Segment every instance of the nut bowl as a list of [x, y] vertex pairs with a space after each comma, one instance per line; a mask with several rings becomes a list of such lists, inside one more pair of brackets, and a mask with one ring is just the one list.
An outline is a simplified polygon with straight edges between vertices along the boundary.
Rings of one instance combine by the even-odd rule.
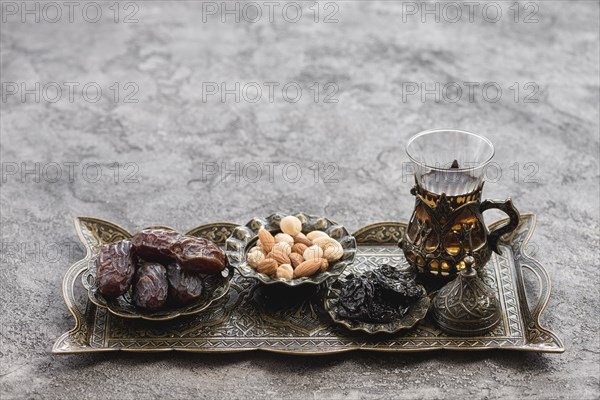
[[250, 249], [257, 245], [259, 231], [262, 227], [273, 234], [281, 232], [280, 222], [287, 215], [279, 212], [264, 218], [255, 218], [251, 220], [244, 226], [239, 226], [234, 229], [232, 235], [226, 240], [225, 252], [230, 265], [238, 271], [243, 277], [256, 279], [266, 285], [284, 285], [293, 287], [303, 285], [318, 285], [331, 278], [336, 278], [341, 275], [345, 268], [353, 263], [357, 247], [355, 239], [345, 227], [325, 217], [318, 217], [300, 213], [295, 215], [302, 223], [302, 233], [306, 234], [316, 230], [323, 231], [340, 243], [343, 249], [343, 254], [339, 260], [331, 264], [327, 270], [307, 277], [298, 277], [290, 280], [282, 278], [276, 278], [259, 272], [248, 264], [246, 255]]
[[[131, 301], [131, 289], [125, 294], [114, 299], [104, 298], [98, 291], [95, 262], [101, 245], [124, 239], [129, 239], [133, 236], [124, 229], [110, 222], [91, 218], [80, 217], [76, 219], [75, 223], [78, 234], [85, 246], [87, 251], [86, 258], [81, 261], [86, 263], [87, 267], [82, 275], [82, 284], [87, 289], [89, 300], [97, 306], [108, 309], [112, 314], [126, 318], [150, 320], [154, 321], [169, 320], [185, 315], [196, 314], [206, 309], [215, 301], [221, 298], [228, 292], [234, 270], [229, 266], [219, 273], [211, 275], [205, 275], [203, 279], [204, 290], [201, 297], [185, 305], [167, 305], [162, 309], [154, 311], [143, 311], [134, 306]], [[234, 224], [216, 223], [197, 227], [184, 234], [188, 236], [203, 237], [223, 246], [225, 238], [231, 234]], [[152, 228], [160, 228], [173, 229], [165, 226], [153, 226]]]

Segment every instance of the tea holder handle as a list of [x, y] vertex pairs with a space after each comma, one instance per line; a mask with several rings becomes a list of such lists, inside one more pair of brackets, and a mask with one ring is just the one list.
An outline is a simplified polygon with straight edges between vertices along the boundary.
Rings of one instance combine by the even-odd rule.
[[504, 201], [486, 200], [480, 204], [480, 212], [482, 213], [487, 210], [496, 208], [507, 214], [509, 218], [509, 222], [493, 230], [488, 236], [488, 242], [491, 249], [498, 254], [501, 254], [498, 244], [500, 237], [513, 231], [518, 227], [520, 220], [520, 213], [514, 206], [511, 198]]

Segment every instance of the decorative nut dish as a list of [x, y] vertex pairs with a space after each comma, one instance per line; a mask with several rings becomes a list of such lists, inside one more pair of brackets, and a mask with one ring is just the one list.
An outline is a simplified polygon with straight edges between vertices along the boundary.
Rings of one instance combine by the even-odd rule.
[[197, 313], [205, 309], [214, 301], [225, 295], [228, 290], [233, 271], [227, 265], [223, 250], [209, 239], [190, 235], [183, 235], [168, 227], [150, 227], [132, 235], [123, 229], [103, 220], [103, 224], [112, 225], [122, 234], [115, 237], [99, 238], [92, 248], [85, 242], [90, 257], [86, 269], [82, 276], [83, 285], [88, 291], [89, 300], [98, 306], [106, 308], [112, 313], [121, 317], [151, 320], [169, 320], [179, 316]]
[[264, 219], [255, 217], [245, 225], [236, 228], [226, 243], [226, 254], [229, 262], [244, 277], [256, 279], [265, 284], [281, 284], [291, 286], [307, 284], [319, 284], [330, 278], [338, 277], [353, 261], [356, 251], [356, 241], [344, 227], [327, 218], [311, 216], [301, 213], [294, 216], [287, 216], [281, 213], [275, 213]]

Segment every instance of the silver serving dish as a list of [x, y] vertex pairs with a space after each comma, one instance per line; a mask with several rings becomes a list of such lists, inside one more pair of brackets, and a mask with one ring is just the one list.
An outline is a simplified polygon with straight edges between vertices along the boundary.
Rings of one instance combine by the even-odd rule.
[[304, 277], [288, 280], [277, 278], [272, 278], [265, 274], [258, 272], [247, 263], [246, 256], [249, 250], [256, 245], [259, 229], [264, 228], [272, 233], [281, 232], [279, 225], [281, 220], [288, 214], [276, 213], [264, 218], [255, 218], [249, 221], [246, 225], [235, 228], [231, 236], [226, 242], [226, 254], [230, 264], [244, 277], [255, 279], [267, 285], [275, 284], [291, 286], [308, 285], [318, 285], [330, 278], [337, 278], [354, 259], [357, 247], [355, 239], [345, 227], [327, 218], [312, 216], [301, 213], [295, 215], [302, 223], [302, 233], [306, 234], [315, 230], [323, 231], [340, 243], [344, 249], [344, 253], [341, 259], [330, 265], [327, 271], [321, 272], [309, 277]]

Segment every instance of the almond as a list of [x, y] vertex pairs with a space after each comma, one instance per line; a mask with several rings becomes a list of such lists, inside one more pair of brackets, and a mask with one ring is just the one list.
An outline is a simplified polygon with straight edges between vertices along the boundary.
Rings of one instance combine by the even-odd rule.
[[280, 229], [285, 233], [293, 237], [300, 233], [302, 229], [302, 223], [297, 217], [293, 216], [285, 216], [280, 222]]
[[278, 267], [277, 261], [271, 258], [265, 258], [257, 264], [257, 271], [261, 273], [263, 273], [267, 275], [273, 275], [276, 271]]
[[329, 235], [324, 232], [316, 230], [317, 231], [312, 231], [308, 233], [306, 235], [309, 240], [314, 241], [314, 239], [318, 238], [319, 237], [329, 237], [327, 236]]
[[303, 262], [304, 260], [303, 256], [297, 253], [292, 253], [288, 256], [290, 260], [293, 267], [295, 268]]
[[279, 264], [288, 264], [290, 263], [290, 259], [288, 255], [284, 252], [278, 251], [271, 251], [267, 256], [267, 258], [271, 258], [277, 262], [279, 266]]
[[284, 242], [279, 242], [281, 243], [274, 243], [276, 244], [272, 247], [271, 252], [279, 252], [283, 254], [289, 255], [291, 253], [292, 249], [292, 245], [289, 244]]
[[323, 258], [320, 259], [321, 264], [320, 265], [319, 272], [325, 272], [329, 267], [329, 263], [327, 259]]
[[249, 265], [253, 268], [257, 268], [258, 263], [263, 260], [264, 260], [265, 256], [262, 251], [262, 250], [258, 248], [254, 248], [249, 252], [248, 253], [246, 257], [247, 259], [248, 265]]
[[249, 253], [251, 252], [258, 251], [262, 253], [264, 255], [268, 254], [267, 253], [266, 254], [260, 245], [260, 242], [257, 242], [257, 245], [250, 249]]
[[294, 278], [311, 276], [318, 272], [321, 266], [321, 262], [320, 259], [314, 259], [310, 260], [307, 260], [298, 265], [294, 271]]
[[300, 234], [296, 235], [293, 239], [295, 243], [300, 243], [304, 244], [309, 247], [313, 245], [312, 241], [307, 238], [303, 233], [298, 233]]
[[272, 249], [275, 243], [275, 240], [273, 236], [270, 232], [263, 228], [261, 228], [258, 233], [258, 235], [261, 245], [262, 249], [267, 253], [269, 253]]
[[328, 237], [319, 237], [315, 239], [312, 242], [322, 248], [324, 251], [327, 246], [328, 246], [332, 244], [340, 244], [335, 239]]
[[279, 233], [274, 236], [276, 243], [280, 243], [282, 242], [286, 243], [290, 245], [290, 247], [293, 246], [294, 242], [294, 238], [291, 236], [285, 233]]
[[323, 258], [327, 259], [328, 261], [333, 262], [339, 260], [344, 255], [344, 250], [341, 244], [336, 241], [332, 241], [334, 242], [327, 243], [324, 248], [323, 253]]
[[280, 278], [284, 279], [289, 280], [293, 279], [293, 269], [291, 265], [287, 264], [283, 264], [277, 268], [276, 275], [277, 278]]
[[292, 246], [292, 252], [297, 253], [301, 255], [303, 255], [304, 251], [309, 247], [304, 244], [300, 243], [297, 243]]
[[309, 247], [303, 252], [303, 256], [305, 260], [314, 259], [319, 259], [323, 257], [323, 249], [321, 249], [318, 245], [314, 245], [310, 247]]

